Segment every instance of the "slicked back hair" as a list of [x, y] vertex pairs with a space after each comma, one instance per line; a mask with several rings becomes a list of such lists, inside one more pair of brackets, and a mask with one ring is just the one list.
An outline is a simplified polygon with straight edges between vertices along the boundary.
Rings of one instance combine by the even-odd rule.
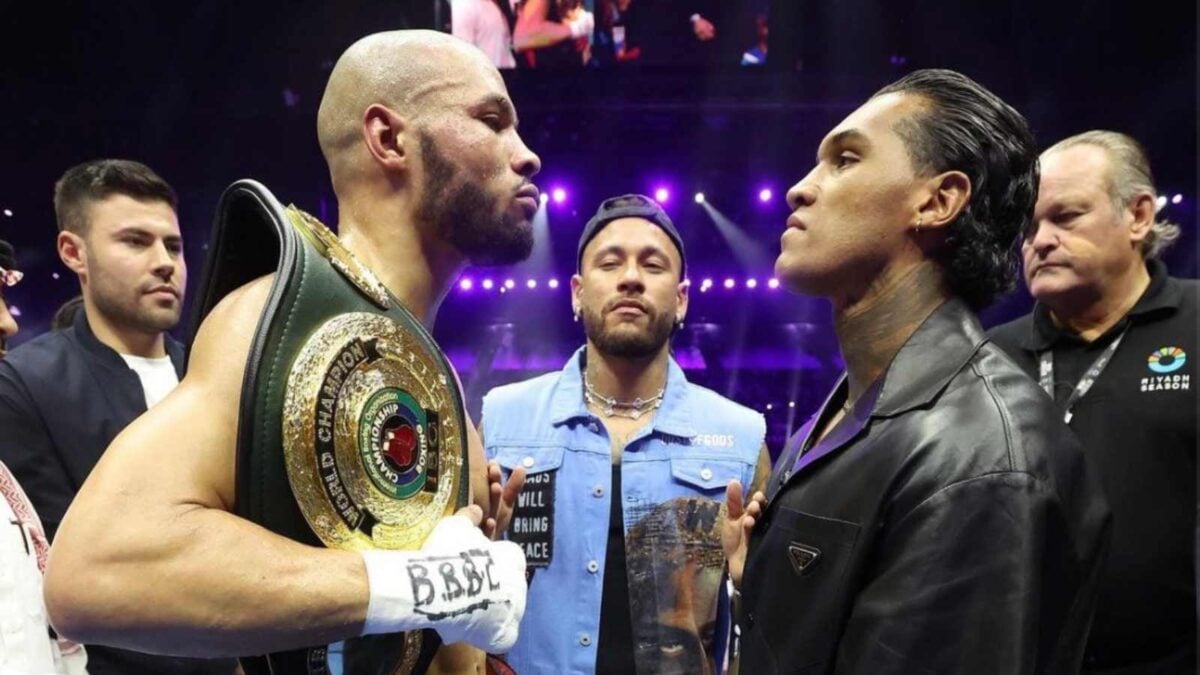
[[931, 175], [954, 170], [963, 172], [970, 179], [971, 198], [955, 220], [949, 225], [945, 241], [937, 255], [950, 291], [978, 310], [990, 304], [996, 297], [1012, 288], [1018, 264], [1015, 242], [1030, 224], [1037, 196], [1039, 169], [1035, 140], [1024, 117], [1004, 101], [968, 77], [950, 70], [933, 69], [916, 71], [874, 94], [902, 93], [921, 97], [926, 103], [922, 110], [897, 123], [896, 129], [904, 141], [917, 171]]

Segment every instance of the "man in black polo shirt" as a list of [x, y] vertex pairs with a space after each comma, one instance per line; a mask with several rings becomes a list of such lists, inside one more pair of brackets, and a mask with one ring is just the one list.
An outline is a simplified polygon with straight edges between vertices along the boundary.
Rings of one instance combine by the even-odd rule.
[[[71, 327], [42, 335], [13, 350], [0, 364], [0, 457], [22, 485], [52, 540], [70, 503], [112, 440], [132, 421], [163, 398], [177, 383], [184, 370], [183, 348], [165, 333], [179, 321], [187, 275], [173, 189], [147, 166], [129, 160], [97, 160], [69, 169], [55, 187], [54, 203], [59, 227], [57, 242], [61, 261], [79, 277], [84, 302]], [[106, 647], [88, 646], [88, 671], [94, 675], [186, 674], [203, 675], [234, 672], [234, 660], [199, 660], [146, 655]]]
[[1023, 239], [1024, 276], [1037, 304], [1031, 314], [992, 330], [991, 337], [1052, 395], [1101, 476], [1114, 517], [1113, 539], [1084, 663], [1085, 672], [1196, 673], [1196, 627], [1195, 580], [1197, 405], [1197, 282], [1171, 278], [1156, 256], [1180, 234], [1177, 226], [1156, 220], [1156, 196], [1147, 156], [1136, 140], [1115, 132], [1093, 131], [1063, 140], [1042, 154], [1040, 191], [1033, 222]]

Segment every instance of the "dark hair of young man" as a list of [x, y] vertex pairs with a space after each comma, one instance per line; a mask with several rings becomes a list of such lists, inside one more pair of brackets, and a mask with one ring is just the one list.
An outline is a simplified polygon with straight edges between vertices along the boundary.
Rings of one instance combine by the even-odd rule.
[[87, 208], [91, 203], [103, 200], [115, 194], [125, 195], [140, 201], [162, 201], [168, 203], [174, 210], [177, 206], [177, 198], [174, 189], [150, 168], [136, 161], [117, 159], [102, 159], [88, 162], [69, 168], [55, 185], [54, 194], [54, 205], [59, 231], [69, 231], [84, 237], [87, 231]]

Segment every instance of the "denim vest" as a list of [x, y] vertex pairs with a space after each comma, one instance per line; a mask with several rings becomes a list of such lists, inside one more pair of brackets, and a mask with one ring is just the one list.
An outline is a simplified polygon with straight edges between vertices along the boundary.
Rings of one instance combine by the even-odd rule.
[[[688, 383], [681, 368], [671, 359], [663, 401], [653, 420], [632, 437], [622, 454], [620, 499], [623, 513], [635, 657], [639, 673], [717, 672], [723, 645], [714, 645], [715, 626], [727, 622], [727, 604], [719, 600], [724, 568], [720, 531], [725, 487], [733, 478], [750, 485], [765, 435], [764, 417], [707, 389]], [[484, 399], [481, 421], [487, 458], [497, 460], [506, 474], [519, 465], [527, 468], [526, 503], [518, 502], [518, 514], [536, 513], [535, 517], [514, 518], [508, 534], [517, 540], [517, 530], [538, 532], [522, 542], [533, 565], [549, 554], [549, 563], [534, 571], [519, 639], [507, 658], [518, 673], [593, 673], [595, 668], [610, 510], [612, 467], [610, 440], [601, 421], [588, 411], [583, 398], [580, 349], [560, 372], [493, 389]]]

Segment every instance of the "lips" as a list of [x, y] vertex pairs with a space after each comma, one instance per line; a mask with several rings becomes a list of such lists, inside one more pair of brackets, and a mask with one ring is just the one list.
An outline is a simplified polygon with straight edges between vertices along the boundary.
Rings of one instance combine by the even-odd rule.
[[1035, 266], [1033, 270], [1033, 275], [1035, 276], [1046, 269], [1063, 268], [1069, 267], [1065, 263], [1057, 262], [1047, 262]]
[[146, 291], [146, 294], [152, 295], [163, 294], [168, 294], [177, 299], [179, 298], [179, 291], [172, 286], [166, 285], [161, 285], [152, 288]]
[[535, 203], [539, 200], [540, 193], [539, 189], [533, 183], [524, 183], [517, 191], [516, 196], [519, 198], [527, 198], [532, 199]]
[[800, 219], [798, 215], [794, 214], [787, 219], [787, 227], [791, 229], [807, 230], [806, 224]]
[[649, 312], [644, 304], [635, 300], [622, 300], [612, 304], [609, 310], [610, 313], [617, 313], [623, 310], [627, 313], [637, 312], [643, 314], [648, 314]]

